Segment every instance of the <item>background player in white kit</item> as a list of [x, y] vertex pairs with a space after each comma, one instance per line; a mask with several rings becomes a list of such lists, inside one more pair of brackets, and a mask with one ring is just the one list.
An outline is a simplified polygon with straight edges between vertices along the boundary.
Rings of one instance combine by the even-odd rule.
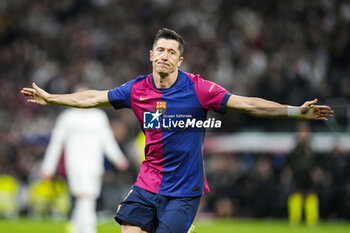
[[[126, 170], [129, 164], [127, 160], [116, 142], [112, 131], [110, 127], [107, 115], [104, 111], [97, 109], [69, 109], [61, 113], [54, 128], [51, 139], [45, 154], [42, 166], [43, 179], [51, 179], [56, 170], [63, 147], [65, 154], [65, 164], [70, 192], [75, 199], [75, 203], [72, 214], [71, 220], [73, 233], [95, 233], [97, 220], [96, 213], [96, 200], [100, 194], [102, 182], [102, 176], [104, 172], [104, 155], [120, 170]], [[80, 91], [87, 90], [82, 85], [75, 90]]]

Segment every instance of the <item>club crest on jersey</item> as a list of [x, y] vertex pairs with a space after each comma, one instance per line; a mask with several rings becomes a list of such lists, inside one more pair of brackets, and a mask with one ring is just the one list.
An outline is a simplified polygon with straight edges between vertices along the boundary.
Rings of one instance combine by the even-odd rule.
[[156, 105], [156, 109], [158, 112], [163, 114], [164, 112], [165, 114], [166, 108], [166, 102], [164, 101], [157, 101]]

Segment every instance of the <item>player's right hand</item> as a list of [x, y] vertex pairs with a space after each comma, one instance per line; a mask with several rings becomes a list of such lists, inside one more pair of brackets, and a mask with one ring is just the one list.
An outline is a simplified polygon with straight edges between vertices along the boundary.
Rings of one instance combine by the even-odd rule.
[[21, 94], [22, 94], [25, 96], [31, 98], [26, 102], [33, 103], [42, 105], [46, 105], [47, 106], [52, 104], [48, 101], [50, 94], [45, 91], [37, 86], [34, 82], [32, 85], [32, 88], [24, 88], [21, 90]]

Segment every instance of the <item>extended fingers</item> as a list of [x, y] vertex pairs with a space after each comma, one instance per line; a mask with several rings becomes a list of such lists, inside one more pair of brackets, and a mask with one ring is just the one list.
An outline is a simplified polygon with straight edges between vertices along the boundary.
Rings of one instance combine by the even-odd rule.
[[332, 110], [331, 107], [324, 105], [316, 105], [313, 107], [321, 109], [327, 109]]
[[[32, 83], [33, 88], [24, 88], [21, 90], [21, 94], [22, 94], [25, 96], [31, 98], [27, 100], [27, 102], [32, 103], [43, 105], [51, 105], [42, 97], [43, 91], [43, 90], [38, 87], [34, 82], [33, 85]], [[45, 95], [45, 92], [44, 93]]]
[[320, 120], [327, 121], [328, 121], [328, 118], [326, 117], [320, 117], [316, 119]]
[[33, 82], [32, 85], [33, 89], [35, 89], [39, 94], [42, 90], [43, 91], [40, 87], [37, 86], [35, 82]]
[[33, 97], [35, 94], [36, 92], [37, 91], [31, 88], [23, 88], [21, 91], [22, 94], [28, 97]]
[[334, 116], [334, 111], [332, 110], [320, 110], [320, 114], [323, 115], [328, 115], [332, 117]]
[[28, 99], [27, 102], [32, 103], [36, 103], [38, 102], [34, 99]]
[[314, 108], [318, 113], [323, 114], [334, 114], [334, 110], [332, 109], [328, 106], [322, 106], [324, 105], [320, 106], [316, 105], [315, 107], [314, 105]]
[[31, 98], [33, 99], [28, 99], [27, 102], [41, 105], [46, 105], [44, 106], [51, 105], [49, 104], [45, 101], [39, 98]]
[[320, 112], [316, 115], [318, 115], [318, 117], [326, 117], [331, 118], [329, 117], [334, 117], [334, 114], [330, 112]]
[[324, 120], [324, 121], [328, 121], [328, 118], [334, 117], [334, 111], [328, 106], [314, 106], [314, 115], [315, 119]]

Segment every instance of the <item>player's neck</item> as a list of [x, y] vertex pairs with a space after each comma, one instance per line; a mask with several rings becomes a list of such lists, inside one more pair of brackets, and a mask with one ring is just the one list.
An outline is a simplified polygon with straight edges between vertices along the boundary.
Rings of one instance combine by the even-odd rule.
[[162, 89], [171, 87], [176, 81], [177, 79], [178, 74], [178, 70], [175, 70], [175, 71], [169, 74], [161, 74], [157, 72], [153, 72], [153, 77], [156, 88]]

